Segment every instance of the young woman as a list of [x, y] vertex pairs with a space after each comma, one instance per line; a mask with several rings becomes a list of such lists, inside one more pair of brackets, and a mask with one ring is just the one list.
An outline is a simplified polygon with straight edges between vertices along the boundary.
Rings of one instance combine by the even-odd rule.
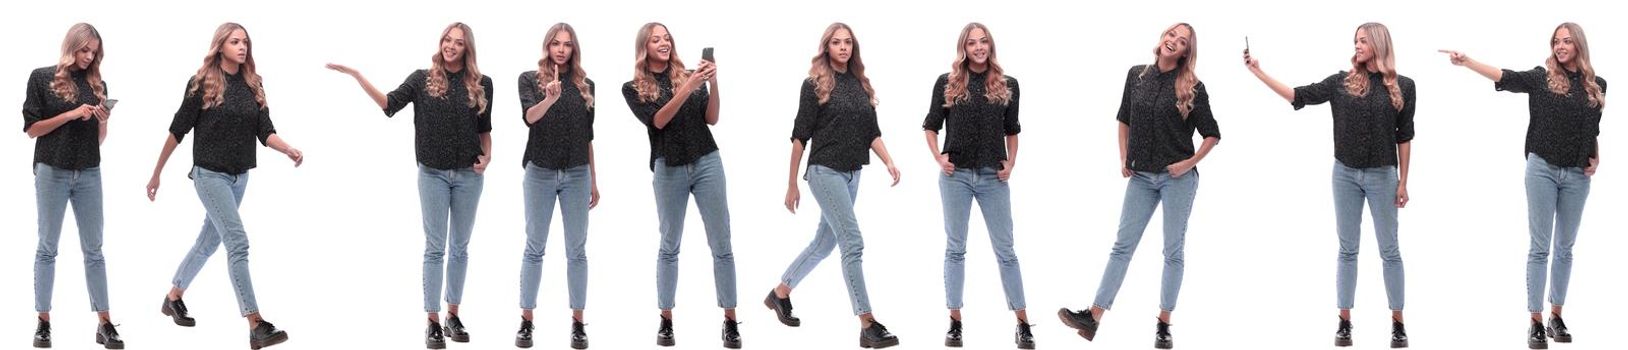
[[[1020, 128], [1018, 117], [1019, 91], [1016, 78], [1006, 75], [997, 58], [994, 41], [987, 27], [979, 23], [969, 23], [961, 30], [950, 72], [940, 76], [934, 86], [931, 103], [923, 126], [928, 147], [942, 174], [939, 179], [946, 237], [944, 272], [947, 305], [951, 319], [945, 342], [948, 347], [962, 347], [961, 309], [965, 278], [964, 258], [971, 205], [975, 198], [979, 203], [997, 259], [1008, 306], [1016, 314], [1017, 326], [1014, 340], [1020, 349], [1034, 349], [1033, 335], [1026, 317], [1026, 307], [1018, 258], [1013, 248], [1012, 219], [1008, 179], [1015, 164]], [[949, 129], [942, 152], [939, 146], [939, 130]]]
[[530, 132], [524, 156], [524, 192], [527, 237], [521, 266], [520, 301], [522, 320], [515, 342], [518, 348], [532, 347], [533, 313], [541, 280], [541, 267], [556, 200], [564, 221], [570, 307], [573, 311], [570, 344], [573, 349], [586, 349], [589, 345], [583, 322], [588, 276], [585, 250], [589, 210], [596, 206], [599, 198], [593, 160], [594, 82], [587, 78], [580, 61], [581, 53], [573, 27], [565, 23], [556, 23], [545, 34], [544, 57], [538, 61], [538, 69], [520, 74], [518, 87], [523, 119]]
[[[387, 94], [377, 89], [356, 69], [331, 63], [328, 68], [352, 76], [388, 118], [413, 103], [418, 181], [426, 248], [423, 263], [424, 309], [427, 313], [426, 346], [431, 349], [445, 348], [446, 337], [458, 342], [468, 342], [470, 337], [458, 315], [468, 261], [467, 250], [483, 185], [484, 173], [491, 157], [491, 118], [490, 103], [493, 91], [491, 78], [481, 74], [477, 65], [475, 39], [470, 27], [460, 22], [447, 26], [440, 37], [438, 51], [432, 55], [430, 68], [415, 71], [395, 90]], [[447, 313], [444, 327], [440, 322], [440, 300], [444, 270]]]
[[649, 165], [652, 170], [661, 241], [657, 262], [658, 307], [661, 311], [661, 319], [656, 338], [657, 345], [672, 346], [676, 343], [671, 319], [677, 284], [678, 256], [689, 198], [693, 195], [702, 217], [713, 259], [713, 270], [718, 306], [724, 309], [722, 340], [725, 348], [738, 348], [741, 344], [735, 313], [736, 301], [736, 277], [731, 242], [725, 175], [718, 147], [708, 127], [719, 122], [719, 90], [716, 64], [702, 60], [694, 71], [689, 71], [677, 55], [673, 39], [665, 25], [652, 22], [642, 26], [635, 41], [634, 78], [622, 86], [623, 97], [636, 118], [645, 125], [651, 148]]
[[1307, 105], [1330, 103], [1333, 117], [1335, 159], [1332, 182], [1340, 247], [1337, 268], [1337, 306], [1339, 310], [1339, 323], [1335, 336], [1335, 346], [1350, 346], [1352, 342], [1349, 312], [1354, 303], [1358, 252], [1363, 204], [1365, 200], [1370, 210], [1383, 264], [1383, 276], [1392, 317], [1392, 335], [1389, 344], [1394, 348], [1408, 347], [1403, 321], [1404, 291], [1404, 273], [1397, 232], [1397, 211], [1408, 203], [1407, 183], [1411, 145], [1414, 136], [1415, 84], [1411, 79], [1396, 73], [1392, 41], [1388, 29], [1380, 23], [1365, 23], [1357, 29], [1353, 40], [1355, 52], [1351, 59], [1351, 71], [1341, 71], [1313, 84], [1292, 88], [1267, 75], [1246, 49], [1244, 56], [1245, 63], [1252, 73], [1297, 110]]
[[[1525, 183], [1528, 202], [1530, 243], [1526, 272], [1527, 304], [1531, 319], [1527, 340], [1530, 349], [1546, 349], [1548, 336], [1561, 343], [1570, 343], [1572, 337], [1561, 317], [1572, 266], [1572, 254], [1591, 181], [1599, 162], [1599, 125], [1605, 101], [1606, 81], [1597, 76], [1591, 64], [1586, 36], [1579, 25], [1567, 22], [1556, 27], [1549, 40], [1551, 54], [1544, 65], [1525, 71], [1501, 69], [1482, 63], [1456, 51], [1445, 51], [1453, 64], [1466, 67], [1494, 81], [1496, 90], [1529, 94], [1529, 125], [1525, 144], [1526, 158]], [[1541, 313], [1546, 282], [1551, 285], [1549, 299], [1551, 315], [1545, 327]], [[1553, 244], [1553, 263], [1549, 262]]]
[[172, 287], [160, 309], [178, 325], [189, 327], [196, 325], [182, 299], [183, 293], [218, 247], [224, 245], [228, 254], [228, 270], [242, 314], [250, 325], [250, 348], [257, 349], [281, 343], [289, 339], [287, 334], [261, 318], [249, 272], [248, 259], [249, 238], [237, 209], [242, 202], [248, 179], [248, 171], [257, 166], [254, 140], [287, 156], [298, 167], [303, 161], [303, 153], [282, 140], [271, 121], [261, 75], [257, 74], [250, 36], [240, 24], [226, 23], [218, 27], [203, 65], [188, 81], [185, 97], [172, 122], [151, 178], [146, 187], [148, 199], [155, 201], [163, 168], [180, 141], [191, 131], [197, 134], [193, 144], [193, 167], [188, 174], [207, 213], [207, 218], [196, 242], [179, 266], [172, 282]]
[[38, 215], [38, 241], [34, 266], [34, 290], [38, 324], [33, 339], [33, 346], [43, 348], [52, 347], [50, 315], [57, 249], [68, 204], [72, 202], [80, 238], [80, 245], [84, 258], [87, 291], [90, 296], [92, 310], [98, 313], [100, 322], [95, 335], [96, 342], [108, 349], [123, 349], [123, 342], [110, 319], [105, 262], [101, 251], [104, 221], [99, 147], [106, 134], [111, 105], [106, 105], [107, 87], [99, 69], [103, 58], [102, 40], [96, 28], [84, 22], [72, 26], [63, 40], [56, 64], [33, 70], [29, 78], [23, 110], [24, 131], [36, 141], [33, 161]]
[[[1161, 281], [1160, 305], [1154, 347], [1165, 350], [1174, 347], [1169, 322], [1179, 293], [1184, 271], [1184, 246], [1187, 224], [1200, 180], [1196, 166], [1220, 140], [1220, 133], [1210, 108], [1207, 91], [1196, 75], [1198, 48], [1196, 32], [1190, 24], [1178, 23], [1166, 29], [1153, 51], [1155, 60], [1152, 64], [1132, 67], [1127, 74], [1122, 101], [1117, 116], [1122, 176], [1129, 178], [1118, 233], [1092, 307], [1082, 311], [1058, 310], [1063, 323], [1077, 330], [1086, 340], [1093, 340], [1103, 315], [1110, 309], [1123, 282], [1132, 257], [1157, 206], [1164, 206], [1164, 268]], [[1203, 144], [1195, 151], [1192, 140], [1195, 131], [1203, 137]]]
[[796, 328], [801, 321], [792, 315], [789, 296], [793, 288], [836, 247], [840, 246], [842, 269], [854, 312], [860, 320], [860, 346], [866, 348], [884, 348], [899, 344], [899, 339], [873, 318], [864, 281], [862, 266], [863, 244], [854, 209], [861, 168], [870, 162], [867, 151], [873, 151], [881, 158], [893, 180], [892, 185], [897, 185], [900, 176], [881, 138], [875, 107], [877, 101], [860, 56], [860, 46], [848, 25], [834, 22], [824, 31], [808, 77], [802, 84], [799, 106], [792, 133], [790, 171], [785, 207], [794, 214], [801, 200], [796, 181], [805, 146], [810, 140], [820, 140], [811, 147], [807, 173], [804, 177], [821, 209], [821, 222], [810, 245], [792, 262], [783, 275], [781, 281], [765, 299], [765, 304], [776, 313], [782, 323]]

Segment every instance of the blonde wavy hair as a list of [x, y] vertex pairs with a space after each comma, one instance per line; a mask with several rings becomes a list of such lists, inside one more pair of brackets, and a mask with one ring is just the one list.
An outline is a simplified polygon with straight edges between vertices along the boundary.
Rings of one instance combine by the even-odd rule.
[[[93, 41], [99, 44], [102, 40], [100, 34], [92, 25], [85, 23], [79, 23], [71, 26], [61, 45], [61, 55], [56, 67], [50, 86], [51, 91], [60, 98], [69, 101], [76, 101], [78, 92], [77, 85], [71, 79], [71, 69], [76, 66], [77, 60], [76, 55], [79, 51], [87, 49]], [[99, 69], [103, 58], [105, 47], [99, 45], [90, 64], [84, 69], [86, 79], [98, 101], [105, 100], [106, 96], [103, 87], [102, 77]]]
[[[454, 28], [464, 32], [465, 51], [461, 57], [464, 72], [463, 83], [467, 92], [468, 106], [480, 112], [485, 112], [489, 103], [484, 96], [485, 92], [481, 82], [483, 76], [477, 64], [475, 37], [470, 27], [462, 22], [455, 22], [446, 27], [438, 40], [444, 40]], [[438, 44], [436, 52], [432, 56], [432, 63], [427, 78], [425, 90], [429, 96], [443, 98], [448, 89], [447, 69]]]
[[248, 86], [254, 94], [257, 104], [262, 108], [267, 108], [267, 103], [262, 78], [257, 72], [253, 52], [253, 43], [248, 32], [244, 27], [236, 23], [228, 22], [220, 25], [215, 32], [209, 52], [203, 60], [203, 64], [191, 79], [189, 92], [189, 96], [201, 93], [204, 104], [202, 109], [209, 109], [224, 103], [225, 97], [225, 71], [220, 67], [222, 62], [225, 58], [222, 52], [231, 34], [235, 31], [242, 30], [244, 34], [244, 44], [247, 49], [246, 59], [240, 67], [238, 73], [243, 76]]
[[[1396, 73], [1394, 53], [1391, 37], [1387, 27], [1377, 22], [1370, 22], [1359, 26], [1358, 30], [1367, 34], [1370, 48], [1373, 52], [1373, 58], [1367, 63], [1357, 61], [1355, 55], [1351, 60], [1353, 67], [1345, 79], [1346, 88], [1348, 93], [1354, 96], [1364, 96], [1368, 91], [1369, 85], [1368, 73], [1381, 73], [1383, 77], [1383, 83], [1389, 94], [1392, 106], [1400, 111], [1404, 106], [1404, 102]], [[1376, 72], [1368, 72], [1368, 66], [1375, 67]]]
[[835, 71], [830, 62], [831, 58], [828, 44], [839, 29], [848, 31], [853, 40], [853, 47], [851, 56], [847, 64], [847, 71], [855, 76], [860, 82], [870, 99], [870, 104], [874, 107], [879, 103], [869, 79], [865, 74], [865, 67], [861, 58], [860, 43], [848, 25], [840, 22], [832, 23], [825, 31], [819, 44], [818, 54], [812, 57], [808, 80], [814, 81], [819, 103], [822, 104], [826, 103], [835, 87]]
[[573, 27], [566, 23], [561, 22], [554, 25], [548, 30], [544, 38], [544, 51], [543, 58], [538, 61], [539, 66], [536, 77], [538, 84], [537, 88], [541, 91], [547, 84], [552, 82], [555, 74], [555, 65], [552, 61], [549, 45], [560, 32], [566, 32], [571, 38], [570, 45], [572, 52], [566, 65], [573, 75], [572, 82], [582, 94], [586, 107], [592, 109], [594, 105], [594, 97], [586, 81], [586, 74], [581, 65], [581, 51], [577, 35]]
[[[1603, 92], [1595, 78], [1595, 73], [1589, 57], [1589, 50], [1586, 37], [1580, 25], [1570, 22], [1565, 22], [1556, 27], [1550, 41], [1551, 47], [1559, 43], [1557, 36], [1559, 29], [1567, 29], [1571, 34], [1575, 48], [1573, 60], [1582, 74], [1582, 83], [1591, 108], [1603, 108], [1604, 102]], [[1547, 79], [1548, 86], [1551, 92], [1561, 95], [1568, 94], [1570, 86], [1563, 67], [1552, 52], [1546, 61], [1548, 74]]]
[[949, 107], [957, 103], [961, 103], [970, 101], [967, 91], [970, 83], [969, 62], [966, 49], [970, 34], [974, 29], [982, 30], [989, 43], [989, 49], [987, 61], [987, 75], [983, 83], [986, 87], [985, 98], [990, 102], [1002, 105], [1008, 104], [1011, 96], [1004, 74], [1004, 70], [997, 59], [997, 52], [994, 38], [986, 26], [980, 23], [974, 22], [966, 25], [961, 32], [956, 47], [956, 58], [953, 62], [944, 94], [945, 100], [943, 107]]
[[1176, 23], [1160, 34], [1161, 42], [1153, 50], [1155, 61], [1144, 68], [1139, 77], [1145, 77], [1152, 73], [1156, 67], [1163, 36], [1179, 27], [1186, 27], [1190, 32], [1186, 54], [1177, 60], [1177, 75], [1174, 86], [1176, 97], [1176, 107], [1184, 120], [1192, 110], [1196, 96], [1196, 87], [1199, 81], [1196, 75], [1196, 67], [1198, 60], [1198, 41], [1196, 31], [1189, 23]]
[[[633, 85], [641, 102], [652, 102], [658, 99], [661, 94], [654, 75], [647, 69], [647, 61], [650, 57], [647, 47], [647, 42], [656, 27], [667, 29], [665, 25], [658, 22], [651, 22], [643, 25], [638, 32], [635, 42], [635, 49], [636, 57], [633, 68], [634, 72]], [[676, 40], [670, 42], [667, 75], [674, 86], [682, 85], [686, 82], [690, 75], [682, 61], [677, 53]]]

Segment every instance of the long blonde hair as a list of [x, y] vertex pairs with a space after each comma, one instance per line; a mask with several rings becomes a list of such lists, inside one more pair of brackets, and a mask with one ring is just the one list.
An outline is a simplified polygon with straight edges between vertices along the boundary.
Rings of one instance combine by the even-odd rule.
[[[76, 84], [70, 79], [70, 70], [77, 65], [77, 53], [89, 46], [91, 42], [101, 43], [101, 37], [98, 31], [92, 25], [85, 23], [79, 23], [72, 26], [67, 33], [61, 45], [61, 55], [50, 85], [51, 91], [61, 98], [67, 101], [76, 101], [78, 92]], [[105, 47], [99, 45], [91, 63], [84, 69], [86, 79], [98, 101], [102, 101], [106, 98], [101, 75], [99, 68], [103, 58]]]
[[238, 23], [228, 22], [220, 25], [215, 32], [209, 52], [203, 60], [203, 64], [194, 75], [190, 83], [189, 96], [202, 92], [203, 109], [208, 109], [223, 104], [225, 99], [225, 71], [220, 67], [221, 63], [225, 58], [222, 52], [230, 36], [234, 31], [241, 30], [245, 32], [244, 41], [247, 51], [245, 62], [239, 67], [239, 74], [244, 77], [245, 81], [255, 96], [256, 101], [261, 108], [267, 108], [266, 96], [263, 89], [262, 78], [257, 72], [253, 52], [253, 43], [247, 30]]
[[974, 22], [966, 25], [961, 32], [956, 47], [956, 58], [952, 64], [944, 94], [945, 101], [943, 107], [949, 107], [957, 103], [970, 101], [967, 91], [970, 83], [969, 64], [966, 49], [966, 44], [973, 29], [982, 30], [989, 42], [989, 49], [987, 61], [986, 79], [983, 83], [986, 87], [985, 98], [990, 102], [1002, 105], [1008, 104], [1011, 96], [1004, 74], [1004, 70], [998, 62], [995, 40], [986, 26], [980, 23]]
[[[660, 98], [660, 90], [653, 74], [647, 70], [647, 61], [650, 56], [647, 47], [648, 38], [656, 27], [667, 28], [664, 24], [657, 22], [651, 22], [643, 25], [638, 32], [635, 43], [636, 58], [634, 64], [634, 75], [633, 84], [641, 102], [652, 102]], [[667, 74], [671, 83], [675, 86], [684, 84], [690, 75], [677, 53], [676, 40], [670, 42]]]
[[[1186, 27], [1190, 32], [1186, 54], [1177, 60], [1177, 75], [1174, 87], [1176, 98], [1176, 106], [1183, 119], [1187, 117], [1193, 108], [1196, 95], [1196, 87], [1199, 81], [1196, 75], [1196, 67], [1198, 59], [1198, 41], [1196, 31], [1189, 23], [1176, 23], [1160, 34], [1161, 40], [1165, 34], [1179, 27]], [[1162, 43], [1153, 49], [1155, 59], [1153, 64], [1146, 65], [1138, 77], [1147, 77], [1156, 67]]]
[[870, 99], [870, 103], [873, 107], [878, 104], [878, 100], [868, 78], [865, 74], [865, 67], [861, 58], [860, 43], [847, 24], [837, 22], [832, 24], [825, 30], [819, 45], [818, 53], [812, 59], [808, 79], [814, 82], [819, 103], [822, 104], [826, 103], [835, 87], [835, 72], [830, 63], [831, 57], [829, 53], [828, 44], [839, 30], [847, 30], [853, 39], [853, 47], [851, 56], [847, 64], [847, 71], [855, 76], [860, 82]]
[[[447, 37], [454, 28], [463, 31], [465, 44], [465, 51], [461, 57], [464, 72], [463, 83], [466, 88], [469, 107], [481, 112], [485, 112], [488, 106], [481, 80], [483, 76], [478, 67], [477, 62], [475, 37], [470, 27], [462, 22], [454, 22], [445, 28], [441, 36], [437, 38], [438, 43], [443, 38]], [[425, 90], [429, 96], [443, 98], [448, 89], [447, 72], [446, 64], [438, 44], [436, 52], [432, 57], [432, 64], [427, 77]]]
[[[1577, 23], [1567, 22], [1555, 27], [1554, 34], [1563, 28], [1568, 30], [1572, 36], [1575, 49], [1573, 60], [1582, 74], [1582, 82], [1590, 107], [1597, 108], [1603, 108], [1604, 102], [1603, 93], [1601, 88], [1595, 79], [1595, 73], [1590, 61], [1587, 40], [1582, 28]], [[1550, 91], [1556, 94], [1563, 95], [1568, 94], [1570, 85], [1568, 80], [1564, 73], [1565, 69], [1554, 55], [1551, 48], [1551, 53], [1546, 62], [1548, 72], [1547, 81]], [[1553, 33], [1550, 42], [1551, 47], [1558, 43]]]
[[581, 50], [577, 35], [573, 27], [566, 23], [561, 22], [554, 25], [548, 30], [544, 38], [544, 51], [543, 58], [539, 60], [536, 79], [539, 91], [554, 79], [555, 71], [555, 65], [552, 61], [549, 45], [560, 32], [566, 32], [571, 38], [570, 45], [572, 53], [568, 60], [567, 64], [573, 75], [572, 83], [576, 86], [583, 97], [586, 107], [592, 109], [594, 105], [594, 98], [585, 78], [586, 74], [581, 64]]
[[[1368, 92], [1369, 86], [1368, 73], [1381, 73], [1383, 77], [1383, 83], [1388, 91], [1392, 106], [1400, 111], [1404, 106], [1404, 102], [1396, 73], [1394, 53], [1391, 37], [1387, 27], [1377, 22], [1370, 22], [1359, 26], [1358, 30], [1367, 33], [1370, 47], [1373, 52], [1373, 57], [1366, 63], [1357, 61], [1356, 55], [1351, 60], [1353, 67], [1345, 79], [1345, 83], [1348, 93], [1354, 96], [1363, 96]], [[1369, 65], [1376, 67], [1377, 72], [1368, 72]]]

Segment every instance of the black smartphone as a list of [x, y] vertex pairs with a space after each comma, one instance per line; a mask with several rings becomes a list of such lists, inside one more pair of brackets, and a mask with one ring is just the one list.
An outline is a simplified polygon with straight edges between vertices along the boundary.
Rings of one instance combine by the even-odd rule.
[[106, 99], [102, 105], [103, 109], [107, 111], [111, 111], [115, 107], [119, 100], [115, 99]]
[[701, 59], [705, 61], [715, 62], [713, 52], [714, 54], [714, 47], [707, 47], [703, 49], [703, 50]]
[[1249, 48], [1249, 41], [1247, 36], [1245, 37], [1246, 45], [1245, 53], [1248, 54], [1250, 49]]

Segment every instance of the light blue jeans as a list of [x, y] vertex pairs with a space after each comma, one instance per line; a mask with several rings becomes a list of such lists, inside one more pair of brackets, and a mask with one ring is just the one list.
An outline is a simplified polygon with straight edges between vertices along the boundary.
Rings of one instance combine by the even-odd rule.
[[1397, 311], [1403, 310], [1405, 298], [1404, 267], [1398, 241], [1398, 209], [1395, 204], [1399, 180], [1396, 166], [1386, 166], [1367, 168], [1352, 168], [1336, 161], [1333, 167], [1332, 186], [1339, 244], [1337, 264], [1337, 308], [1342, 309], [1353, 309], [1357, 279], [1362, 213], [1365, 199], [1372, 218], [1372, 222], [1383, 262], [1383, 276], [1390, 310]]
[[558, 200], [565, 230], [564, 242], [566, 252], [569, 304], [572, 310], [585, 309], [588, 263], [585, 251], [591, 194], [591, 175], [587, 165], [561, 170], [544, 168], [528, 163], [525, 168], [523, 185], [526, 216], [526, 244], [521, 264], [520, 307], [527, 310], [534, 309], [541, 280], [541, 268], [555, 205]]
[[704, 224], [713, 262], [713, 274], [718, 308], [736, 308], [736, 274], [732, 249], [726, 186], [726, 177], [719, 152], [714, 151], [689, 164], [677, 166], [667, 166], [664, 158], [656, 158], [653, 170], [653, 186], [658, 214], [661, 242], [657, 260], [658, 307], [664, 311], [674, 308], [678, 274], [678, 258], [689, 199], [693, 194]]
[[794, 288], [834, 249], [840, 247], [842, 272], [847, 286], [854, 314], [861, 315], [871, 312], [862, 269], [863, 241], [854, 210], [854, 204], [857, 197], [861, 170], [844, 172], [817, 165], [810, 165], [804, 177], [821, 210], [821, 219], [813, 241], [793, 261], [782, 276], [782, 282]]
[[940, 176], [938, 181], [942, 200], [946, 242], [944, 266], [944, 278], [948, 309], [962, 309], [965, 278], [965, 266], [966, 242], [972, 202], [976, 199], [980, 207], [997, 261], [1009, 310], [1026, 309], [1019, 260], [1013, 248], [1013, 227], [1009, 187], [1007, 183], [999, 179], [997, 170], [988, 167], [976, 169], [957, 168], [950, 176]]
[[[1561, 167], [1552, 165], [1536, 154], [1528, 154], [1525, 175], [1526, 194], [1528, 199], [1530, 246], [1526, 272], [1526, 283], [1528, 295], [1528, 311], [1534, 313], [1542, 312], [1545, 282], [1552, 279], [1549, 294], [1551, 305], [1560, 306], [1564, 304], [1572, 266], [1572, 251], [1579, 230], [1581, 217], [1590, 189], [1591, 180], [1580, 167]], [[1553, 261], [1550, 265], [1551, 239], [1553, 244]], [[1550, 269], [1546, 278], [1546, 267]]]
[[423, 267], [424, 308], [426, 312], [440, 312], [440, 301], [443, 285], [443, 268], [445, 272], [445, 303], [455, 305], [460, 303], [468, 265], [467, 251], [473, 228], [480, 196], [483, 186], [484, 176], [474, 172], [473, 168], [464, 168], [445, 170], [432, 168], [420, 164], [418, 172], [419, 195], [421, 200], [423, 226], [426, 240]]
[[223, 244], [227, 249], [228, 271], [240, 308], [241, 315], [246, 316], [258, 312], [257, 304], [248, 263], [250, 244], [238, 210], [242, 202], [249, 177], [248, 173], [232, 174], [217, 172], [194, 166], [190, 178], [208, 216], [194, 245], [180, 264], [172, 282], [176, 288], [187, 289], [209, 258]]
[[64, 218], [68, 204], [72, 201], [75, 218], [78, 228], [85, 272], [86, 284], [91, 303], [92, 311], [100, 312], [109, 310], [105, 263], [101, 248], [103, 241], [103, 197], [100, 171], [98, 167], [79, 170], [68, 170], [56, 168], [42, 163], [36, 163], [34, 168], [38, 217], [38, 240], [34, 270], [34, 288], [37, 313], [49, 312], [51, 308], [55, 273], [55, 261]]
[[1163, 203], [1164, 265], [1161, 281], [1160, 308], [1164, 311], [1174, 311], [1184, 275], [1184, 243], [1188, 221], [1200, 179], [1198, 170], [1194, 169], [1179, 177], [1172, 177], [1169, 173], [1135, 172], [1128, 181], [1117, 237], [1111, 252], [1093, 305], [1110, 310], [1124, 279], [1129, 265], [1156, 207]]

